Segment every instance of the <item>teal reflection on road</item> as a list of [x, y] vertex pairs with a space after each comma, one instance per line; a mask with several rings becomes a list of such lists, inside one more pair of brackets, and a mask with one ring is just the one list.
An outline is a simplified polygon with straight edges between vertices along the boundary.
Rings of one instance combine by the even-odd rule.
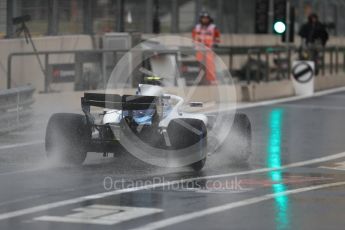
[[[282, 165], [281, 158], [282, 126], [284, 109], [275, 109], [271, 111], [269, 119], [269, 137], [267, 153], [267, 168], [280, 168]], [[289, 229], [289, 198], [285, 195], [281, 195], [282, 192], [286, 191], [287, 189], [286, 185], [284, 184], [282, 172], [279, 170], [275, 171], [268, 172], [268, 176], [272, 183], [272, 190], [274, 194], [279, 194], [275, 197], [276, 221], [276, 229], [282, 230], [285, 229]]]

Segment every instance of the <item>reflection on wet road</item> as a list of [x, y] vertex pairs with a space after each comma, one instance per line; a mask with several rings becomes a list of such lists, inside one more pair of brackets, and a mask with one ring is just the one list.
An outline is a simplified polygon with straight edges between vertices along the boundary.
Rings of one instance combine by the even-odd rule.
[[321, 229], [342, 229], [345, 223], [342, 213], [345, 206], [345, 185], [345, 170], [342, 170], [342, 164], [345, 160], [345, 122], [343, 122], [345, 111], [345, 92], [269, 106], [248, 108], [241, 111], [249, 115], [253, 128], [253, 155], [248, 165], [237, 165], [229, 161], [226, 149], [209, 157], [206, 167], [200, 174], [187, 169], [166, 169], [147, 165], [128, 155], [122, 154], [113, 158], [102, 158], [101, 155], [89, 154], [85, 166], [58, 168], [44, 158], [44, 146], [42, 141], [47, 117], [37, 113], [37, 125], [31, 129], [0, 137], [0, 229], [131, 229], [135, 228], [150, 229], [298, 229], [306, 228]]
[[[282, 167], [281, 156], [282, 127], [283, 123], [284, 109], [272, 109], [269, 119], [269, 125], [270, 131], [267, 152], [267, 168], [278, 168]], [[289, 199], [287, 195], [283, 195], [275, 197], [276, 225], [277, 225], [276, 229], [289, 229]], [[287, 190], [286, 186], [283, 181], [282, 171], [278, 170], [279, 171], [274, 171], [268, 172], [268, 177], [272, 182], [272, 192], [275, 194], [284, 192]]]

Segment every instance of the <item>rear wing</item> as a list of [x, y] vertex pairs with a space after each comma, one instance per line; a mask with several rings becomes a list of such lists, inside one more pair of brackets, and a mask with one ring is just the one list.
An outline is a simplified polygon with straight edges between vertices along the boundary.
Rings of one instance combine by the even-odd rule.
[[81, 100], [82, 107], [84, 112], [84, 110], [90, 111], [90, 107], [92, 106], [110, 109], [121, 110], [140, 110], [155, 109], [157, 100], [158, 102], [158, 97], [148, 96], [129, 95], [125, 95], [121, 96], [116, 94], [105, 94], [89, 93], [85, 93]]

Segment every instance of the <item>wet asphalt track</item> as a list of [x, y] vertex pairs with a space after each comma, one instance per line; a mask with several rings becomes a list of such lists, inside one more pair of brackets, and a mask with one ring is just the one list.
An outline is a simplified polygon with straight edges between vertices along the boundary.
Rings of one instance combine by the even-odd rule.
[[[269, 106], [241, 110], [248, 115], [252, 123], [253, 131], [253, 154], [248, 165], [232, 165], [225, 150], [210, 156], [204, 170], [198, 174], [187, 169], [175, 170], [168, 170], [147, 165], [127, 156], [103, 159], [100, 155], [90, 154], [84, 166], [75, 168], [56, 168], [46, 161], [43, 140], [47, 116], [37, 108], [34, 128], [0, 137], [0, 229], [131, 229], [135, 228], [152, 229], [337, 229], [344, 229], [345, 223], [345, 170], [345, 154], [339, 154], [345, 151], [345, 92], [325, 96]], [[266, 169], [285, 166], [289, 167], [274, 171]], [[195, 178], [200, 178], [178, 183], [182, 179]], [[140, 182], [146, 182], [145, 189], [140, 188]], [[136, 185], [136, 189], [126, 189], [132, 185]], [[299, 165], [289, 165], [296, 162], [304, 162]], [[115, 186], [118, 190], [110, 189], [111, 185]], [[312, 159], [320, 160], [315, 163]]]

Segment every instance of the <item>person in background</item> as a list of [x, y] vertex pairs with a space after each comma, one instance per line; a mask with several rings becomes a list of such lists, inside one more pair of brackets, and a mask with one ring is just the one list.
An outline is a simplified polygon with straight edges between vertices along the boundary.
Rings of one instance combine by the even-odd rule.
[[[193, 40], [196, 44], [201, 44], [210, 49], [216, 47], [220, 42], [220, 35], [221, 35], [219, 30], [213, 22], [212, 17], [206, 12], [202, 12], [199, 18], [199, 22], [194, 28], [192, 32], [192, 36]], [[196, 53], [196, 58], [199, 62], [204, 64], [206, 80], [206, 84], [217, 84], [216, 70], [214, 60], [215, 60], [214, 53], [209, 50], [207, 51], [200, 51]]]
[[299, 32], [300, 37], [305, 40], [305, 42], [307, 46], [312, 45], [320, 45], [325, 46], [329, 38], [329, 36], [325, 26], [320, 22], [317, 15], [313, 13], [308, 18], [308, 22], [303, 25], [302, 26]]
[[314, 61], [315, 65], [315, 74], [317, 75], [319, 74], [320, 64], [322, 61], [322, 49], [326, 46], [329, 36], [325, 26], [320, 22], [316, 14], [311, 14], [308, 18], [308, 22], [306, 23], [300, 28], [299, 35], [302, 39], [302, 45], [300, 51], [300, 56], [299, 54], [301, 60], [309, 60]]

